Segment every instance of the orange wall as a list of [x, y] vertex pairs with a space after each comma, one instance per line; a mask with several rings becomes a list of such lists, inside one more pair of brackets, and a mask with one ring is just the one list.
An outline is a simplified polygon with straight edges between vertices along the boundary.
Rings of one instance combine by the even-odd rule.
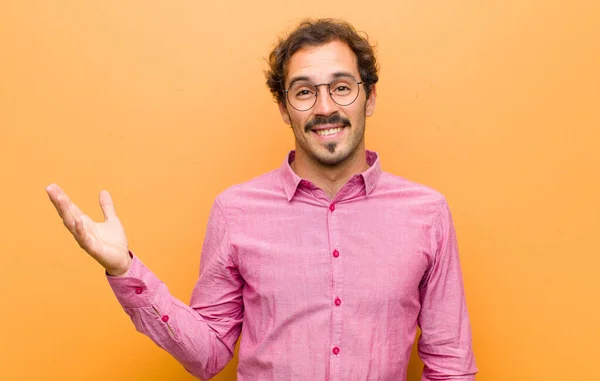
[[[600, 248], [600, 149], [600, 5], [595, 1], [501, 1], [457, 0], [356, 2], [311, 0], [301, 2], [105, 1], [4, 1], [0, 6], [0, 164], [2, 173], [0, 235], [0, 301], [0, 379], [5, 380], [193, 380], [179, 364], [137, 332], [112, 295], [100, 268], [79, 249], [58, 220], [43, 187], [56, 181], [90, 214], [99, 219], [98, 190], [110, 189], [134, 251], [168, 284], [173, 294], [187, 302], [195, 279], [206, 220], [213, 198], [220, 190], [278, 166], [293, 143], [291, 131], [282, 123], [263, 81], [264, 59], [276, 37], [303, 16], [334, 16], [348, 19], [378, 42], [381, 72], [376, 115], [368, 121], [367, 145], [381, 153], [384, 169], [434, 187], [447, 195], [457, 225], [477, 360], [483, 381], [560, 380], [600, 380]], [[234, 380], [236, 367], [233, 362], [216, 380]], [[416, 358], [410, 368], [410, 381], [417, 381], [420, 367]]]

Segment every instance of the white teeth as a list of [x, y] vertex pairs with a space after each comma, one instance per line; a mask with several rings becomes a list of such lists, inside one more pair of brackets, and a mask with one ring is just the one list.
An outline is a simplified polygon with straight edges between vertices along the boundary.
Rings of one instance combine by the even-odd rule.
[[334, 128], [323, 130], [319, 130], [315, 132], [321, 136], [326, 136], [338, 133], [339, 132], [344, 128], [342, 127], [337, 127], [339, 128]]

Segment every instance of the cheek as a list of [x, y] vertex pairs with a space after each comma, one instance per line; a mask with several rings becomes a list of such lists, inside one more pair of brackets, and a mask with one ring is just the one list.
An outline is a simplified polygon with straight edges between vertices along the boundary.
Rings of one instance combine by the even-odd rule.
[[360, 122], [362, 122], [366, 116], [367, 108], [367, 104], [363, 102], [355, 107], [352, 111], [352, 117], [355, 121]]
[[307, 121], [307, 119], [305, 116], [292, 113], [289, 113], [290, 117], [291, 123], [293, 127], [302, 131], [304, 131], [304, 127]]
[[344, 116], [349, 119], [353, 127], [360, 123], [361, 111], [360, 113], [358, 109], [354, 109], [350, 110], [347, 110], [347, 111]]

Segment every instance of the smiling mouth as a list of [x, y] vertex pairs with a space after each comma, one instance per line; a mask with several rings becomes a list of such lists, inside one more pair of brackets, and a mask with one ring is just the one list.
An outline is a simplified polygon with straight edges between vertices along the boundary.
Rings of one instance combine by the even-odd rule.
[[313, 131], [320, 136], [328, 136], [336, 134], [340, 132], [345, 127], [343, 126], [339, 127], [326, 129], [314, 130]]
[[340, 132], [343, 128], [351, 126], [350, 120], [344, 117], [337, 113], [336, 113], [328, 117], [324, 117], [320, 115], [315, 117], [307, 122], [304, 127], [306, 132], [312, 131], [320, 136], [324, 137], [335, 134]]

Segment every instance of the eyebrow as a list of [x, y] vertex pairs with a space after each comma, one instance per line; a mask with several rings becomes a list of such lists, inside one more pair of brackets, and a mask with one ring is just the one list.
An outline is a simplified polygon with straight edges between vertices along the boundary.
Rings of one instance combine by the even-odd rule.
[[[358, 82], [358, 81], [352, 73], [343, 71], [341, 72], [337, 72], [333, 73], [333, 79], [336, 79], [344, 77], [348, 77], [352, 78]], [[298, 76], [292, 78], [288, 87], [288, 89], [293, 86], [295, 82], [305, 81], [309, 82], [310, 80], [311, 79], [307, 76]]]

